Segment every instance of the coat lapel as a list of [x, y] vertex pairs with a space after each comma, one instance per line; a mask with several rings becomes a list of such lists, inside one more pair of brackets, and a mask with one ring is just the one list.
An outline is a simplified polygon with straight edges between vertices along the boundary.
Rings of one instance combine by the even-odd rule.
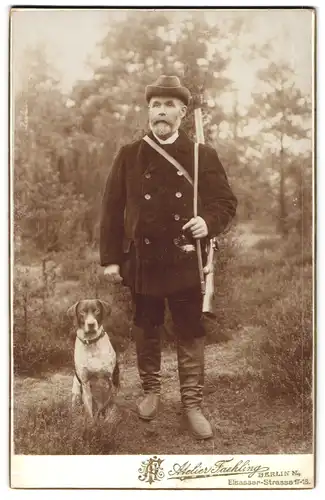
[[[160, 144], [155, 137], [152, 131], [148, 132], [148, 136], [161, 147], [164, 149], [180, 163], [188, 172], [193, 179], [194, 163], [194, 146], [193, 142], [189, 139], [186, 133], [179, 129], [179, 136], [174, 143], [165, 145]], [[153, 154], [160, 154], [152, 151], [151, 146], [144, 141], [141, 141], [140, 151], [142, 150], [143, 159], [146, 158], [150, 161], [144, 161], [143, 165], [148, 165], [148, 163], [152, 163], [153, 158], [154, 158]]]

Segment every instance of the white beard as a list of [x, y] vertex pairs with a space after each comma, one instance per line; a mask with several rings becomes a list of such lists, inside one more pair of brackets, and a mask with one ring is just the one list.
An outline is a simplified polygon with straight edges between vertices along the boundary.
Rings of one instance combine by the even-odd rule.
[[160, 122], [152, 126], [152, 129], [153, 131], [157, 136], [162, 138], [166, 136], [166, 135], [170, 135], [172, 132], [172, 128], [169, 124], [162, 122]]

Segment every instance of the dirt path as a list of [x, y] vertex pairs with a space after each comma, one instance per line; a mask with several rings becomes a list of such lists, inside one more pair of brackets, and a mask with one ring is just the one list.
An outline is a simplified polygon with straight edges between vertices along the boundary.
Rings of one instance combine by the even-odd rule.
[[[72, 370], [64, 370], [48, 374], [41, 378], [15, 376], [14, 384], [14, 407], [19, 409], [26, 408], [32, 408], [36, 405], [45, 405], [70, 401], [73, 372]], [[245, 361], [241, 356], [242, 349], [249, 341], [249, 336], [256, 333], [253, 327], [249, 332], [245, 328], [235, 339], [224, 344], [206, 346], [206, 372], [207, 378], [217, 375], [233, 377], [237, 374], [242, 374], [246, 370]], [[141, 389], [136, 364], [137, 363], [133, 344], [121, 357], [120, 363], [121, 369], [121, 387], [119, 400], [127, 399], [141, 393]], [[166, 386], [164, 397], [175, 401], [179, 399], [178, 392], [177, 365], [176, 352], [170, 349], [164, 351], [162, 362], [163, 382]]]
[[255, 245], [264, 239], [264, 241], [272, 239], [280, 239], [280, 235], [276, 234], [274, 228], [266, 226], [262, 226], [258, 229], [253, 222], [247, 222], [243, 223], [237, 223], [233, 236], [233, 241], [237, 243], [237, 248], [240, 250], [241, 254], [250, 253], [252, 258], [255, 252], [251, 253]]

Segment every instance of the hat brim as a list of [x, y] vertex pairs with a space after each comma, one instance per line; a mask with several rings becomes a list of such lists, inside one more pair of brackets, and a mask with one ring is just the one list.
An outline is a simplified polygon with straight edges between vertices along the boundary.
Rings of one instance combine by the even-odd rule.
[[167, 87], [151, 85], [147, 85], [145, 93], [145, 96], [148, 103], [152, 97], [171, 97], [180, 99], [186, 106], [188, 105], [191, 97], [189, 90], [185, 87], [180, 86], [174, 87]]

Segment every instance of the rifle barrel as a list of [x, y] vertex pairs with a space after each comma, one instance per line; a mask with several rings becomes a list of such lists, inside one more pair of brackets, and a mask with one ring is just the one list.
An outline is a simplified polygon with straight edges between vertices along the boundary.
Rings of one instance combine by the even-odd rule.
[[203, 144], [205, 143], [203, 127], [202, 111], [201, 108], [196, 108], [194, 111], [195, 124], [196, 134], [196, 141], [199, 143]]
[[[202, 309], [203, 313], [213, 316], [212, 308], [213, 310], [214, 282], [214, 268], [213, 261], [214, 255], [213, 240], [211, 239], [209, 243], [209, 247], [207, 263], [208, 273], [204, 278], [204, 283], [202, 280], [203, 265], [202, 260], [201, 247], [197, 240], [198, 263], [201, 280], [201, 287], [203, 295], [203, 305]], [[194, 113], [196, 137], [196, 142], [199, 144], [205, 144], [203, 125], [202, 111], [200, 107], [194, 108]], [[196, 174], [198, 183], [198, 150], [195, 150], [195, 165], [197, 170]], [[194, 207], [198, 203], [195, 197]], [[198, 186], [195, 185], [196, 191]], [[197, 215], [194, 210], [195, 217]], [[194, 198], [195, 196], [195, 189], [194, 191]]]

